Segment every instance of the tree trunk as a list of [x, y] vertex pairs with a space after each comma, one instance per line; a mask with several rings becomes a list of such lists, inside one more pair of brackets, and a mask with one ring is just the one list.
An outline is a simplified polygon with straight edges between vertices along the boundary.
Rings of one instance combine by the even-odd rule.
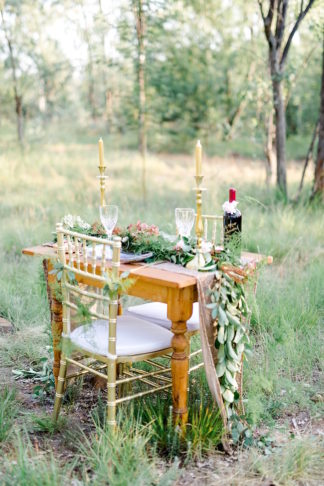
[[146, 100], [145, 77], [145, 21], [143, 9], [143, 0], [137, 0], [134, 5], [137, 37], [137, 51], [138, 55], [137, 64], [137, 72], [139, 95], [139, 113], [138, 117], [139, 127], [139, 149], [142, 160], [142, 191], [144, 202], [146, 199], [147, 192], [146, 189], [146, 162], [147, 144], [146, 121]]
[[279, 65], [278, 52], [275, 46], [270, 50], [270, 61], [272, 82], [273, 102], [275, 113], [276, 137], [276, 150], [277, 172], [277, 185], [285, 197], [287, 197], [286, 165], [286, 129], [285, 106], [282, 91], [282, 74]]
[[284, 103], [283, 99], [282, 92], [281, 82], [275, 82], [273, 90], [275, 111], [276, 127], [276, 148], [277, 170], [277, 184], [278, 186], [285, 196], [287, 196], [286, 168], [286, 123], [285, 116]]
[[267, 128], [267, 137], [265, 149], [266, 163], [266, 185], [269, 186], [271, 182], [273, 172], [273, 168], [275, 164], [275, 156], [273, 147], [274, 135], [273, 112], [272, 106], [268, 117]]
[[20, 144], [23, 144], [24, 133], [23, 132], [23, 113], [22, 96], [15, 94], [15, 106], [17, 122], [17, 131], [18, 139]]
[[283, 194], [287, 199], [286, 164], [286, 156], [285, 152], [286, 138], [286, 130], [285, 107], [282, 91], [282, 79], [285, 68], [285, 65], [292, 41], [301, 23], [316, 0], [308, 0], [307, 5], [304, 5], [304, 0], [300, 0], [298, 16], [291, 29], [284, 46], [282, 44], [285, 34], [287, 15], [289, 0], [270, 0], [265, 3], [269, 6], [266, 13], [263, 0], [258, 0], [261, 16], [263, 21], [265, 34], [269, 48], [269, 55], [272, 83], [273, 102], [275, 110], [276, 136], [277, 176], [277, 185]]
[[314, 184], [312, 194], [312, 198], [316, 196], [320, 196], [324, 201], [324, 36], [323, 38], [323, 45], [322, 68], [321, 95], [320, 108], [319, 123], [318, 140], [317, 157], [315, 171]]

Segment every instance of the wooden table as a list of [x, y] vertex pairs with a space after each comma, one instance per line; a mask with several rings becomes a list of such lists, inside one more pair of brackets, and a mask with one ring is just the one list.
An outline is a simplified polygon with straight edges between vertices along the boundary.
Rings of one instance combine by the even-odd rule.
[[[172, 343], [173, 352], [171, 359], [172, 385], [173, 410], [176, 417], [181, 423], [186, 423], [188, 414], [187, 403], [188, 376], [189, 360], [187, 352], [188, 346], [187, 327], [186, 323], [192, 315], [193, 303], [197, 301], [198, 297], [195, 277], [163, 270], [150, 266], [145, 266], [138, 264], [121, 264], [120, 272], [128, 271], [131, 277], [136, 277], [135, 282], [128, 291], [129, 295], [140, 297], [148, 300], [162, 302], [167, 304], [167, 315], [172, 324], [171, 330], [173, 334]], [[40, 245], [24, 249], [23, 254], [35, 257], [42, 257], [45, 275], [48, 283], [47, 290], [50, 303], [54, 358], [53, 371], [56, 383], [58, 377], [60, 362], [60, 353], [59, 346], [62, 330], [62, 304], [56, 299], [51, 284], [55, 282], [56, 277], [50, 273], [57, 258], [56, 249]], [[253, 263], [262, 260], [262, 255], [250, 253], [241, 254]], [[98, 264], [98, 274], [100, 269]], [[90, 284], [94, 285], [95, 281]]]

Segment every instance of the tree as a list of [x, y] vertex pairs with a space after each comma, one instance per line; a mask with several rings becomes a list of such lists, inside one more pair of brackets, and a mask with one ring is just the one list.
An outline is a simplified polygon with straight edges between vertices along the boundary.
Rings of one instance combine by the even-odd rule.
[[273, 103], [275, 112], [276, 138], [275, 136], [277, 167], [277, 185], [284, 195], [287, 196], [286, 161], [286, 123], [285, 106], [282, 83], [288, 54], [291, 46], [292, 41], [302, 21], [312, 6], [315, 0], [309, 0], [304, 8], [304, 1], [300, 0], [300, 6], [298, 15], [290, 32], [285, 43], [283, 44], [285, 34], [288, 8], [289, 0], [267, 0], [268, 6], [267, 13], [265, 13], [263, 0], [258, 0], [259, 5], [264, 27], [265, 36], [268, 44], [270, 69], [272, 84]]
[[312, 193], [312, 197], [319, 196], [324, 200], [324, 35], [323, 37], [323, 43], [322, 66], [321, 91], [320, 100], [320, 112], [319, 119], [318, 140], [317, 157], [315, 171], [314, 184]]

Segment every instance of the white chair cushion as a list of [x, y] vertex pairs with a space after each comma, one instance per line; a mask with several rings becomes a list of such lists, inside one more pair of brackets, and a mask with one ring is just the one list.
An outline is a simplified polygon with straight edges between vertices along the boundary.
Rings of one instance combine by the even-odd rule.
[[[161, 350], [171, 347], [171, 340], [173, 336], [171, 332], [145, 320], [140, 319], [133, 316], [118, 316], [117, 321], [116, 346], [116, 352], [117, 356], [124, 356], [144, 354]], [[89, 352], [105, 356], [108, 356], [108, 320], [97, 320], [88, 325], [80, 326], [71, 332], [70, 337], [73, 344]]]
[[[171, 321], [167, 317], [167, 304], [158, 302], [153, 302], [144, 304], [130, 307], [125, 311], [125, 315], [133, 315], [138, 317], [142, 319], [146, 319], [167, 329], [171, 329]], [[199, 304], [197, 301], [193, 306], [193, 312], [191, 318], [187, 322], [187, 329], [192, 332], [199, 330]]]

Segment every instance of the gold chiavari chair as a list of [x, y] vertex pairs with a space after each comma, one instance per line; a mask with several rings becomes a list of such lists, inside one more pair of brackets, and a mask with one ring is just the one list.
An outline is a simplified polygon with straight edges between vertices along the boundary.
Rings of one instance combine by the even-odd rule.
[[[167, 304], [156, 302], [151, 302], [149, 303], [142, 304], [135, 306], [129, 307], [126, 312], [127, 314], [136, 316], [142, 319], [146, 319], [170, 331], [172, 323], [167, 317]], [[210, 243], [211, 248], [209, 249], [220, 247], [223, 243], [223, 216], [217, 215], [202, 215], [203, 227], [203, 247], [206, 243]], [[187, 333], [189, 338], [199, 333], [199, 303], [195, 302], [193, 308], [193, 312], [191, 317], [187, 322]], [[198, 369], [203, 366], [203, 362], [200, 359], [200, 362], [193, 364], [193, 358], [201, 353], [201, 348], [194, 351], [189, 351], [190, 364], [189, 369], [189, 373]]]
[[[118, 316], [118, 290], [113, 290], [108, 294], [103, 290], [107, 282], [107, 270], [112, 279], [117, 280], [119, 273], [121, 240], [118, 236], [108, 240], [87, 236], [64, 229], [62, 225], [57, 224], [58, 257], [62, 265], [61, 285], [62, 289], [63, 319], [62, 350], [59, 375], [55, 398], [53, 418], [58, 419], [65, 388], [67, 365], [72, 364], [81, 369], [79, 375], [91, 373], [107, 381], [107, 415], [108, 425], [113, 428], [116, 424], [116, 409], [117, 405], [138, 397], [169, 388], [173, 385], [169, 373], [171, 368], [159, 363], [155, 363], [151, 358], [170, 357], [172, 332], [149, 321], [128, 315]], [[123, 363], [131, 363], [121, 377], [117, 377], [117, 366]], [[71, 357], [71, 348], [89, 359], [87, 364], [79, 359]], [[123, 385], [136, 383], [144, 384], [145, 390], [134, 393], [133, 388]], [[134, 365], [140, 361], [153, 366], [153, 371], [147, 371]], [[83, 306], [83, 319], [73, 323], [80, 309], [81, 298]], [[111, 252], [111, 270], [107, 268], [107, 256]], [[77, 281], [88, 284], [86, 291]], [[99, 287], [100, 292], [95, 292], [91, 287]], [[132, 395], [125, 394], [126, 388]], [[119, 390], [123, 387], [122, 394]], [[74, 329], [74, 324], [78, 324]]]

